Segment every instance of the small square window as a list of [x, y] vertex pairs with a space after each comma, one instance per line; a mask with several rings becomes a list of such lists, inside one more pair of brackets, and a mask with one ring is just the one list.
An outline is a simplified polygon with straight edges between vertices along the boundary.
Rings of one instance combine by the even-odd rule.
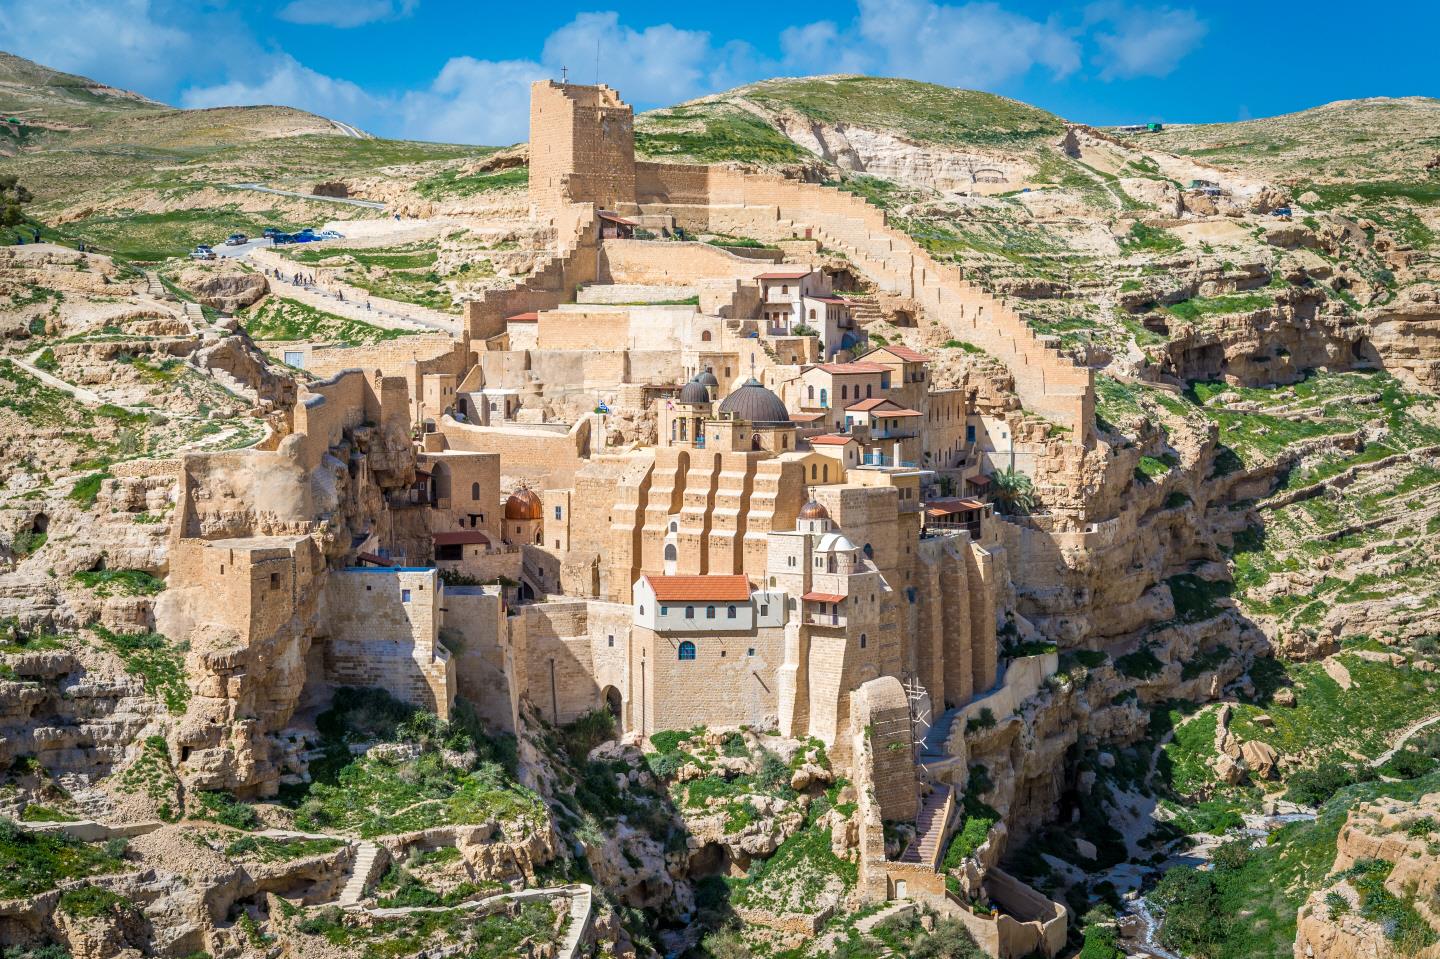
[[411, 602], [411, 591], [408, 589], [402, 589], [402, 602], [407, 603]]
[[768, 615], [768, 604], [761, 604], [760, 609], [760, 615], [763, 617]]
[[[615, 643], [615, 637], [612, 635], [607, 635], [607, 647], [614, 647]], [[643, 615], [643, 606], [641, 609]]]
[[562, 517], [562, 507], [558, 505], [554, 507], [554, 519], [559, 521]]
[[755, 654], [755, 649], [752, 647], [747, 649], [747, 656], [753, 657]]

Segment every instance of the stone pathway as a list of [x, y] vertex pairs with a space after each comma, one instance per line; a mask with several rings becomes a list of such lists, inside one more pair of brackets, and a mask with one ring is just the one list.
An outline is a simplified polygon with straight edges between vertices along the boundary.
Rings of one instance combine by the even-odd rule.
[[371, 209], [384, 210], [386, 205], [382, 202], [343, 197], [331, 197], [277, 189], [266, 187], [258, 183], [231, 183], [221, 185], [227, 188], [251, 191], [312, 201], [334, 203]]
[[1423, 730], [1440, 722], [1440, 714], [1435, 714], [1413, 724], [1405, 729], [1393, 746], [1369, 763], [1371, 768], [1377, 768], [1383, 765], [1401, 751], [1411, 738]]
[[345, 909], [358, 908], [366, 893], [378, 860], [380, 851], [379, 847], [374, 843], [362, 841], [358, 846], [352, 866], [350, 877], [337, 899], [337, 905]]

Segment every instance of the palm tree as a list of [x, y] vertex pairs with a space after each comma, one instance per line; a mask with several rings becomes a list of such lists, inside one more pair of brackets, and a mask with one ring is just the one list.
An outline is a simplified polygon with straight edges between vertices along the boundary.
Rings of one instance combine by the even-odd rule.
[[1000, 512], [1010, 514], [1027, 514], [1035, 508], [1037, 501], [1033, 484], [1029, 476], [1011, 467], [991, 474], [990, 478], [992, 486], [991, 499]]

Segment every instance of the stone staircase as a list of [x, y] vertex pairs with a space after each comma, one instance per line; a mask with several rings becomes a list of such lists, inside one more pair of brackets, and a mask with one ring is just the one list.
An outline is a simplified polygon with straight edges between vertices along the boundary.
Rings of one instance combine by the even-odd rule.
[[857, 328], [864, 329], [875, 323], [884, 322], [885, 317], [876, 300], [872, 295], [862, 297], [847, 297], [846, 301], [849, 307], [850, 316], [855, 322]]
[[176, 298], [164, 284], [155, 271], [146, 271], [144, 275], [146, 284], [146, 293], [150, 296], [162, 300], [172, 300]]
[[186, 320], [198, 324], [203, 325], [207, 323], [202, 307], [196, 303], [187, 301], [183, 305], [183, 313]]
[[918, 761], [922, 764], [938, 762], [951, 758], [947, 746], [953, 725], [959, 712], [959, 708], [952, 708], [940, 714], [933, 724], [929, 726], [922, 740]]
[[588, 885], [577, 885], [570, 896], [569, 923], [557, 954], [558, 959], [573, 959], [580, 955], [581, 946], [587, 936], [591, 922], [592, 902], [592, 888]]
[[1084, 444], [1093, 433], [1093, 373], [1059, 352], [1057, 338], [1038, 336], [1007, 302], [965, 279], [959, 267], [937, 262], [906, 235], [886, 224], [883, 212], [829, 188], [805, 188], [800, 201], [776, 205], [776, 224], [782, 232], [800, 235], [806, 230], [827, 248], [842, 253], [883, 290], [913, 299], [956, 338], [975, 344], [1007, 366], [1014, 378], [1016, 391], [1026, 408], [1070, 429], [1072, 441]]
[[900, 857], [900, 862], [921, 863], [935, 867], [944, 851], [943, 846], [951, 813], [953, 809], [953, 793], [950, 787], [940, 783], [924, 800], [916, 818], [917, 835], [915, 840], [910, 843]]
[[365, 896], [380, 858], [380, 848], [375, 843], [362, 842], [358, 846], [350, 875], [336, 902], [342, 908], [357, 908]]

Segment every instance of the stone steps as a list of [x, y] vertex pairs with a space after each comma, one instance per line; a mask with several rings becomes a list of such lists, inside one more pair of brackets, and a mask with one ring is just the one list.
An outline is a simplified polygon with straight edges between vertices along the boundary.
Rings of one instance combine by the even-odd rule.
[[351, 873], [336, 902], [342, 908], [357, 908], [365, 896], [380, 856], [380, 849], [375, 843], [361, 842], [358, 847], [352, 867]]
[[941, 844], [944, 840], [949, 816], [949, 801], [951, 793], [949, 786], [940, 785], [926, 797], [916, 818], [917, 838], [910, 843], [900, 857], [901, 862], [934, 864], [939, 857]]

